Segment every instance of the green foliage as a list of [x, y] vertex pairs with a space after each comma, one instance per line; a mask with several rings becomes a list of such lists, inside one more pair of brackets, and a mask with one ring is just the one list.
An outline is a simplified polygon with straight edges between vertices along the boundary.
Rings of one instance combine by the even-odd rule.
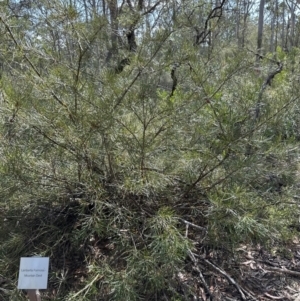
[[[195, 5], [190, 0], [183, 10], [155, 7], [162, 15], [155, 21], [156, 13], [150, 18], [151, 11], [138, 11], [126, 4], [114, 21], [93, 11], [83, 15], [80, 8], [54, 1], [52, 6], [46, 3], [29, 9], [31, 23], [25, 17], [19, 25], [16, 17], [5, 19], [0, 28], [5, 33], [1, 47], [1, 59], [4, 63], [1, 80], [0, 119], [0, 238], [0, 275], [9, 279], [3, 294], [12, 300], [25, 300], [15, 289], [20, 256], [42, 255], [51, 257], [50, 288], [44, 300], [155, 300], [188, 298], [177, 291], [179, 271], [184, 271], [191, 251], [200, 240], [203, 247], [221, 247], [232, 252], [239, 243], [260, 243], [268, 246], [291, 238], [290, 226], [298, 222], [298, 183], [299, 98], [298, 77], [298, 48], [286, 54], [278, 45], [275, 56], [285, 67], [266, 85], [266, 79], [278, 65], [271, 54], [261, 58], [258, 68], [255, 55], [245, 48], [230, 45], [228, 27], [218, 39], [217, 33], [223, 29], [216, 20], [208, 22], [210, 43], [195, 44], [195, 24], [203, 22], [211, 10], [208, 4]], [[132, 51], [127, 43], [133, 38], [133, 30], [138, 51]], [[118, 65], [125, 57], [127, 66], [118, 71]], [[113, 28], [118, 25], [124, 29], [123, 37]], [[188, 229], [184, 227], [186, 221], [195, 226]], [[229, 19], [224, 18], [219, 23], [224, 26]], [[27, 32], [22, 35], [21, 24]], [[199, 226], [204, 228], [206, 235], [201, 232]], [[118, 50], [112, 47], [117, 42]]]

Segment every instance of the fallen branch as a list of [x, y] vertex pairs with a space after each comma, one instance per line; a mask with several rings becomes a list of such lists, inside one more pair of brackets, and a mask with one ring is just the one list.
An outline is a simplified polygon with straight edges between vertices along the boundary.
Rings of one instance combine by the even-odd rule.
[[210, 300], [212, 301], [214, 299], [213, 295], [210, 290], [207, 284], [201, 271], [198, 266], [198, 261], [195, 257], [193, 253], [190, 251], [189, 250], [189, 255], [190, 259], [194, 262], [194, 268], [199, 274], [199, 276], [204, 287], [206, 291], [210, 297]]
[[276, 272], [283, 273], [291, 275], [300, 277], [300, 272], [290, 270], [286, 269], [279, 268], [273, 267], [269, 267], [267, 268], [269, 269], [264, 271], [271, 272], [273, 272], [271, 271]]
[[273, 300], [281, 300], [284, 298], [281, 296], [273, 296], [267, 293], [264, 293], [265, 296]]
[[201, 271], [196, 265], [195, 267], [196, 270], [199, 274], [199, 276], [204, 287], [206, 291], [210, 297], [210, 299], [211, 301], [215, 299], [214, 298], [207, 284]]
[[235, 286], [239, 293], [243, 301], [245, 301], [247, 300], [246, 297], [243, 292], [241, 288], [235, 281], [232, 277], [231, 277], [224, 271], [219, 268], [213, 264], [208, 260], [204, 259], [202, 259], [204, 262], [213, 268], [221, 274], [226, 277], [229, 282]]

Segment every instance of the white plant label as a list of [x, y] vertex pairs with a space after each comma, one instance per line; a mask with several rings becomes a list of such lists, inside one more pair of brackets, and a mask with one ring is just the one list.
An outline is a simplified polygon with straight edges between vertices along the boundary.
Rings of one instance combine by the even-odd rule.
[[49, 262], [49, 257], [22, 257], [20, 260], [20, 266], [18, 282], [18, 289], [47, 289], [48, 276]]

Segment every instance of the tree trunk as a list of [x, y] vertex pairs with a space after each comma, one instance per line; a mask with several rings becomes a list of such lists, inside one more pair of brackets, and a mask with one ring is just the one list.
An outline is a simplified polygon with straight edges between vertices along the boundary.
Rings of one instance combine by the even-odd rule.
[[118, 19], [117, 21], [118, 13], [118, 4], [117, 0], [108, 0], [108, 2], [107, 2], [110, 13], [111, 31], [111, 51], [113, 56], [117, 54], [118, 44]]
[[243, 24], [241, 40], [241, 47], [244, 47], [245, 43], [245, 39], [247, 28], [247, 19], [249, 14], [250, 6], [250, 2], [245, 0], [243, 0]]
[[275, 36], [274, 47], [275, 51], [276, 51], [278, 43], [278, 39], [279, 23], [279, 9], [278, 0], [276, 0], [275, 3], [275, 11], [276, 23]]
[[269, 48], [271, 53], [273, 53], [275, 50], [275, 30], [276, 14], [276, 8], [275, 6], [274, 10], [272, 6], [272, 10], [271, 25], [271, 31], [270, 46]]
[[282, 30], [281, 28], [282, 34], [281, 32], [282, 48], [285, 49], [286, 49], [286, 45], [285, 32], [285, 22], [286, 24], [285, 19], [285, 7], [283, 4], [282, 13]]
[[262, 46], [263, 34], [264, 16], [264, 10], [265, 0], [260, 0], [259, 12], [258, 29], [257, 47], [257, 53], [258, 53], [257, 57], [257, 61], [259, 60], [260, 56], [262, 53]]
[[241, 46], [240, 31], [240, 16], [241, 12], [240, 11], [240, 7], [239, 0], [237, 0], [236, 7], [236, 32], [237, 44], [239, 48]]
[[290, 29], [290, 48], [292, 48], [295, 44], [295, 30], [296, 16], [295, 14], [296, 4], [292, 2], [290, 6], [289, 4], [290, 13], [291, 12]]

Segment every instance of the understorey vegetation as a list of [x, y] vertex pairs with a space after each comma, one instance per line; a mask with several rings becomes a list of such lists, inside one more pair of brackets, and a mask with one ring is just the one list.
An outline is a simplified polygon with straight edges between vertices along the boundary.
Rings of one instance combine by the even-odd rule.
[[[271, 254], [288, 256], [299, 230], [299, 172], [300, 104], [298, 20], [292, 7], [270, 1], [265, 7], [265, 17], [258, 18], [256, 1], [133, 1], [86, 1], [28, 0], [0, 2], [0, 64], [0, 300], [26, 301], [25, 293], [16, 289], [20, 257], [41, 256], [50, 257], [49, 288], [42, 293], [42, 300], [70, 301], [101, 300], [131, 301], [138, 300], [226, 300], [223, 294], [217, 294], [211, 281], [213, 273], [226, 281], [238, 300], [255, 300], [255, 294], [243, 286], [242, 275], [233, 267], [239, 263], [241, 246], [257, 247]], [[287, 19], [291, 20], [287, 29]]]

